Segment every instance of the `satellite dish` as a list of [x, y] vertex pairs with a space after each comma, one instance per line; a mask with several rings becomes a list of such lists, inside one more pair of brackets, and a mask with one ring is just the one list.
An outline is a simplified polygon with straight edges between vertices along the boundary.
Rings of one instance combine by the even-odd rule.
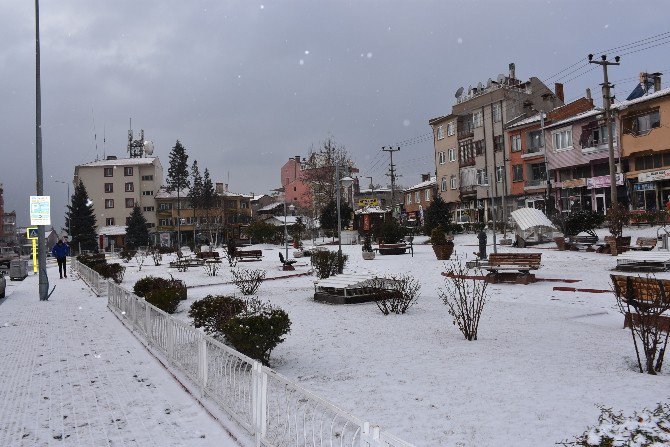
[[484, 88], [482, 83], [480, 82], [479, 81], [477, 88], [478, 92], [479, 92], [483, 91]]
[[491, 78], [489, 78], [487, 82], [487, 88], [490, 88], [492, 84], [492, 82], [493, 82]]
[[464, 89], [463, 87], [459, 87], [456, 92], [455, 95], [456, 98], [460, 98], [462, 96]]
[[148, 155], [152, 155], [154, 151], [154, 145], [153, 141], [147, 140], [145, 140], [143, 144], [145, 154]]
[[497, 81], [500, 85], [501, 84], [504, 82], [505, 78], [505, 76], [503, 74], [499, 74], [497, 77]]

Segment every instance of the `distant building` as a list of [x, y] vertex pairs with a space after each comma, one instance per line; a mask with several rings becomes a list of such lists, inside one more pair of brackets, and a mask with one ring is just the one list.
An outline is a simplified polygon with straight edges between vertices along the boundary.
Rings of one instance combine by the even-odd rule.
[[305, 181], [304, 165], [300, 156], [295, 156], [287, 161], [281, 168], [281, 184], [287, 201], [294, 203], [302, 208], [307, 209], [311, 206], [312, 200], [309, 186]]
[[16, 234], [16, 211], [6, 212], [4, 206], [4, 191], [3, 184], [0, 183], [0, 215], [2, 218], [2, 225], [0, 228], [0, 245], [5, 246], [13, 246], [17, 244], [18, 240]]
[[149, 226], [150, 232], [155, 231], [156, 223], [156, 205], [154, 197], [158, 191], [163, 181], [163, 169], [159, 159], [154, 157], [118, 158], [114, 156], [109, 156], [105, 159], [75, 166], [73, 183], [75, 187], [82, 181], [93, 204], [98, 229], [105, 227], [120, 227], [124, 228], [135, 204], [139, 205]]
[[412, 226], [419, 226], [423, 225], [423, 213], [430, 205], [437, 191], [437, 185], [436, 178], [428, 174], [422, 174], [422, 182], [404, 190], [404, 208], [406, 215], [406, 222]]
[[267, 206], [277, 202], [279, 196], [273, 196], [266, 194], [261, 194], [259, 195], [254, 195], [250, 201], [251, 205], [252, 214], [252, 218], [255, 219], [257, 218], [259, 210], [263, 209]]

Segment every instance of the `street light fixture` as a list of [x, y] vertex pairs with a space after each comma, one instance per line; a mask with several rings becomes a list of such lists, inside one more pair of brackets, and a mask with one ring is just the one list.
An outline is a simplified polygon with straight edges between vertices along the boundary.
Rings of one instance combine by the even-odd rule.
[[341, 231], [341, 218], [340, 213], [341, 191], [342, 186], [346, 189], [350, 187], [353, 183], [354, 179], [348, 176], [340, 179], [340, 167], [339, 162], [336, 166], [336, 211], [337, 215], [338, 237], [338, 272], [341, 273], [340, 267], [342, 266], [342, 254]]
[[[287, 220], [287, 211], [286, 200], [284, 200], [284, 225], [285, 247], [285, 260], [288, 260], [288, 241]], [[292, 214], [295, 209], [295, 206], [292, 204], [288, 207]]]

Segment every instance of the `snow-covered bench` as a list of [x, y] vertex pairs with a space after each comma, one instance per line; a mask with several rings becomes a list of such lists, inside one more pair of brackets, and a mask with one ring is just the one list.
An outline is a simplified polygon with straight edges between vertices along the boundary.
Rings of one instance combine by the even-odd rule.
[[617, 270], [627, 270], [662, 271], [670, 269], [670, 252], [662, 251], [629, 251], [617, 256]]
[[541, 253], [493, 253], [489, 255], [488, 263], [481, 266], [488, 271], [487, 278], [489, 282], [495, 283], [512, 280], [513, 282], [525, 284], [535, 281], [535, 276], [529, 271], [539, 269], [541, 265]]

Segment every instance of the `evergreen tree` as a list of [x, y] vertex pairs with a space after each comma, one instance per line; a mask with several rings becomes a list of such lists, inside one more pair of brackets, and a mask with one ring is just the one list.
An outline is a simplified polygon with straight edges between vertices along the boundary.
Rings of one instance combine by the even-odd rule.
[[194, 160], [191, 170], [191, 188], [188, 195], [193, 211], [193, 235], [194, 245], [195, 247], [196, 235], [196, 210], [202, 209], [203, 180], [199, 170], [198, 164], [197, 160]]
[[142, 246], [147, 246], [149, 243], [149, 232], [147, 222], [138, 204], [136, 203], [131, 213], [126, 229], [125, 246], [128, 248], [136, 248]]
[[205, 168], [202, 182], [201, 205], [205, 211], [208, 231], [210, 235], [210, 241], [214, 240], [213, 239], [212, 234], [212, 229], [210, 221], [210, 211], [216, 207], [216, 200], [217, 198], [215, 188], [211, 179], [209, 172], [207, 168]]
[[[332, 200], [323, 209], [320, 216], [320, 224], [323, 229], [337, 231], [337, 208], [336, 201]], [[346, 201], [342, 201], [340, 204], [340, 212], [341, 228], [345, 228], [350, 225], [352, 209]]]
[[433, 229], [439, 225], [447, 231], [450, 231], [451, 227], [449, 206], [442, 198], [439, 194], [435, 194], [431, 203], [424, 211], [424, 234], [430, 235]]
[[76, 187], [73, 195], [71, 199], [71, 203], [68, 207], [67, 218], [70, 228], [71, 245], [73, 249], [80, 250], [97, 250], [96, 229], [96, 219], [92, 205], [83, 182], [80, 181]]
[[181, 245], [181, 191], [189, 187], [188, 156], [183, 145], [177, 140], [169, 155], [169, 166], [166, 181], [168, 187], [168, 191], [177, 191], [177, 228], [178, 232], [177, 239], [178, 245]]

